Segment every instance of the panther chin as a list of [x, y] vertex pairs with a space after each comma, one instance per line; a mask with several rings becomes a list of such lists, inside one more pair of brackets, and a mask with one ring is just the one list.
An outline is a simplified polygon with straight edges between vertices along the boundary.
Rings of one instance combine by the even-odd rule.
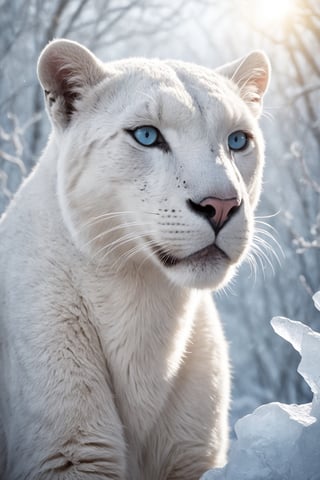
[[238, 263], [231, 259], [223, 250], [213, 243], [183, 258], [178, 258], [172, 255], [168, 252], [160, 249], [156, 249], [156, 255], [167, 276], [174, 284], [185, 287], [203, 289], [217, 289], [223, 287], [230, 279], [233, 275]]

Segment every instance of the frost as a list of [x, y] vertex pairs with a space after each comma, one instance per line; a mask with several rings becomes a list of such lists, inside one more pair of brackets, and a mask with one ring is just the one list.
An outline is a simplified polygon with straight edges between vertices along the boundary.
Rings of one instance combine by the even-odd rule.
[[[319, 451], [320, 431], [320, 335], [307, 326], [299, 322], [282, 317], [274, 317], [271, 322], [272, 326], [276, 333], [290, 343], [302, 355], [298, 370], [310, 387], [313, 393], [313, 403], [302, 405], [289, 405], [278, 403], [272, 403], [259, 407], [251, 414], [244, 417], [237, 422], [235, 429], [237, 438], [232, 444], [229, 456], [229, 462], [224, 468], [212, 470], [202, 476], [200, 480], [320, 480], [320, 455]], [[313, 296], [316, 308], [320, 311], [320, 291]]]

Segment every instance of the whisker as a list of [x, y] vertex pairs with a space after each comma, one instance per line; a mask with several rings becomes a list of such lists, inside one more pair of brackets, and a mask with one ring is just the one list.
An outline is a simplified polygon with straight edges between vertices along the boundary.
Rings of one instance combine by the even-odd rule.
[[[256, 229], [256, 233], [254, 236], [254, 241], [255, 241], [261, 245], [262, 245], [269, 251], [273, 254], [277, 261], [280, 266], [281, 266], [280, 254], [283, 259], [285, 256], [285, 254], [280, 244], [272, 234], [268, 231], [263, 229], [257, 228]], [[266, 239], [258, 235], [262, 235], [264, 236], [272, 242], [273, 242], [274, 246], [273, 248], [272, 243], [269, 243]], [[278, 254], [275, 249], [276, 248], [279, 252], [279, 256]]]
[[275, 237], [277, 233], [276, 229], [271, 225], [263, 220], [263, 219], [275, 217], [278, 213], [268, 216], [255, 217], [255, 228], [251, 250], [246, 259], [250, 267], [251, 272], [256, 280], [257, 274], [257, 266], [259, 265], [262, 270], [264, 277], [266, 266], [271, 268], [273, 274], [275, 274], [275, 270], [272, 258], [276, 260], [277, 264], [281, 266], [281, 260], [284, 256], [283, 249]]
[[[123, 239], [122, 237], [119, 238], [117, 243], [112, 246], [112, 248], [111, 249], [109, 245], [104, 246], [104, 248], [100, 250], [100, 254], [104, 253], [103, 254], [99, 261], [98, 268], [100, 268], [104, 263], [107, 257], [113, 253], [116, 248], [123, 246], [133, 241], [138, 240], [144, 236], [142, 235], [132, 235], [131, 237]], [[116, 264], [123, 255], [122, 253], [111, 265], [111, 269], [113, 269], [113, 265]]]
[[132, 232], [126, 234], [122, 236], [110, 243], [105, 245], [94, 254], [94, 256], [97, 256], [104, 252], [105, 252], [103, 258], [102, 256], [102, 260], [104, 259], [106, 255], [108, 255], [113, 252], [113, 251], [119, 247], [124, 245], [132, 241], [137, 240], [144, 237], [146, 235], [142, 232], [137, 234], [137, 232]]
[[[113, 219], [114, 218], [121, 217], [124, 215], [136, 215], [136, 211], [120, 211], [118, 212], [108, 212], [91, 218], [80, 226], [79, 227], [80, 230], [86, 227], [90, 227], [96, 223], [102, 222], [105, 220]], [[157, 212], [146, 211], [142, 212], [148, 215], [159, 215], [159, 213]]]
[[141, 269], [145, 262], [151, 258], [154, 254], [160, 252], [161, 250], [162, 249], [154, 244], [153, 247], [155, 247], [153, 250], [148, 253], [148, 254], [140, 264], [138, 270], [139, 273]]
[[82, 224], [79, 228], [82, 229], [88, 226], [94, 225], [96, 223], [100, 221], [120, 217], [123, 215], [134, 214], [136, 213], [133, 211], [124, 211], [122, 212], [108, 212], [91, 218], [86, 222]]
[[267, 228], [268, 228], [275, 233], [273, 234], [277, 234], [277, 232], [276, 228], [269, 224], [263, 221], [256, 220], [255, 222], [256, 226], [256, 230], [261, 227], [258, 226], [262, 225], [261, 230], [262, 231], [268, 232]]
[[[278, 210], [278, 211], [272, 214], [268, 215], [255, 216], [255, 220], [261, 220], [266, 219], [273, 218], [277, 216], [281, 213], [281, 209]], [[266, 225], [270, 227], [272, 226], [266, 223], [265, 225]]]
[[256, 237], [252, 246], [251, 252], [259, 262], [263, 272], [265, 271], [266, 264], [267, 266], [268, 264], [271, 269], [273, 274], [275, 274], [275, 271], [274, 266], [271, 260], [268, 255], [268, 253], [272, 253], [274, 255], [278, 262], [279, 262], [279, 258], [270, 245], [266, 242], [262, 240], [258, 237]]
[[[169, 249], [167, 242], [161, 242], [161, 248], [153, 239], [149, 239], [151, 240], [146, 241], [141, 245], [136, 246], [125, 252], [117, 260], [113, 265], [113, 267], [116, 265], [117, 261], [122, 261], [122, 264], [131, 258], [138, 253], [145, 250], [150, 246], [154, 247], [145, 257], [141, 262], [139, 266], [138, 271], [140, 271], [144, 263], [151, 257], [156, 253], [161, 253], [164, 259], [169, 258], [171, 254], [163, 254], [164, 250]], [[154, 233], [156, 232], [151, 232], [151, 234]], [[150, 236], [150, 231], [148, 233]], [[121, 263], [119, 267], [120, 269]]]
[[261, 117], [263, 117], [269, 120], [270, 120], [274, 121], [275, 119], [274, 114], [270, 112], [265, 109], [264, 109], [261, 115]]
[[92, 243], [100, 238], [109, 234], [116, 231], [130, 227], [139, 226], [145, 226], [152, 225], [151, 223], [139, 222], [128, 222], [126, 223], [120, 224], [113, 227], [98, 234], [94, 237], [87, 241], [84, 245], [84, 248], [88, 246]]
[[[149, 246], [154, 244], [154, 240], [148, 240], [150, 241], [146, 241], [141, 244], [135, 246], [128, 250], [118, 257], [112, 265], [110, 268], [115, 269], [118, 262], [119, 264], [117, 270], [119, 270], [123, 264], [138, 253], [142, 252], [143, 251]], [[149, 255], [152, 255], [152, 251], [151, 254]]]
[[270, 232], [266, 230], [258, 228], [255, 229], [256, 237], [257, 238], [261, 238], [262, 240], [262, 237], [259, 237], [260, 234], [266, 237], [272, 241], [279, 249], [280, 250], [282, 249], [280, 245], [276, 239], [275, 239], [273, 234]]
[[[253, 244], [252, 251], [253, 254], [256, 254], [256, 258], [257, 258], [262, 268], [262, 269], [264, 273], [266, 265], [269, 265], [271, 269], [273, 274], [275, 274], [275, 272], [274, 265], [262, 246], [258, 245], [257, 243], [257, 239], [256, 238], [256, 243]], [[274, 253], [273, 250], [269, 250], [273, 253]], [[266, 246], [264, 245], [263, 245], [264, 248]]]

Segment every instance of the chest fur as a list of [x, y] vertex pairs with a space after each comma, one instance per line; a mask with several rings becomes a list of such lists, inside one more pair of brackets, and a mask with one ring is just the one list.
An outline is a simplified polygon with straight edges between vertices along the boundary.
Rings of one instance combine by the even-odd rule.
[[115, 400], [121, 419], [134, 440], [141, 442], [152, 428], [164, 406], [182, 362], [192, 329], [194, 313], [194, 299], [188, 298], [178, 290], [166, 288], [158, 279], [142, 278], [129, 275], [129, 277], [112, 281], [112, 288], [95, 292], [94, 316], [108, 368], [112, 378]]

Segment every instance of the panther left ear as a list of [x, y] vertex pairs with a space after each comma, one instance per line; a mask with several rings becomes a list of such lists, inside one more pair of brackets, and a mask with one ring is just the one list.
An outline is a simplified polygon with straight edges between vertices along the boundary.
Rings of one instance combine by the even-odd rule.
[[271, 66], [268, 58], [263, 51], [258, 50], [250, 53], [246, 56], [218, 68], [216, 71], [222, 75], [227, 77], [237, 84], [241, 98], [246, 102], [253, 113], [257, 118], [261, 115], [263, 97], [269, 85], [271, 73]]
[[71, 120], [72, 114], [76, 109], [76, 100], [80, 98], [87, 87], [91, 87], [95, 85], [105, 78], [106, 74], [103, 65], [88, 49], [76, 42], [63, 39], [53, 41], [46, 46], [39, 57], [38, 64], [38, 77], [43, 89], [45, 93], [47, 107], [49, 115], [54, 125], [64, 129]]

